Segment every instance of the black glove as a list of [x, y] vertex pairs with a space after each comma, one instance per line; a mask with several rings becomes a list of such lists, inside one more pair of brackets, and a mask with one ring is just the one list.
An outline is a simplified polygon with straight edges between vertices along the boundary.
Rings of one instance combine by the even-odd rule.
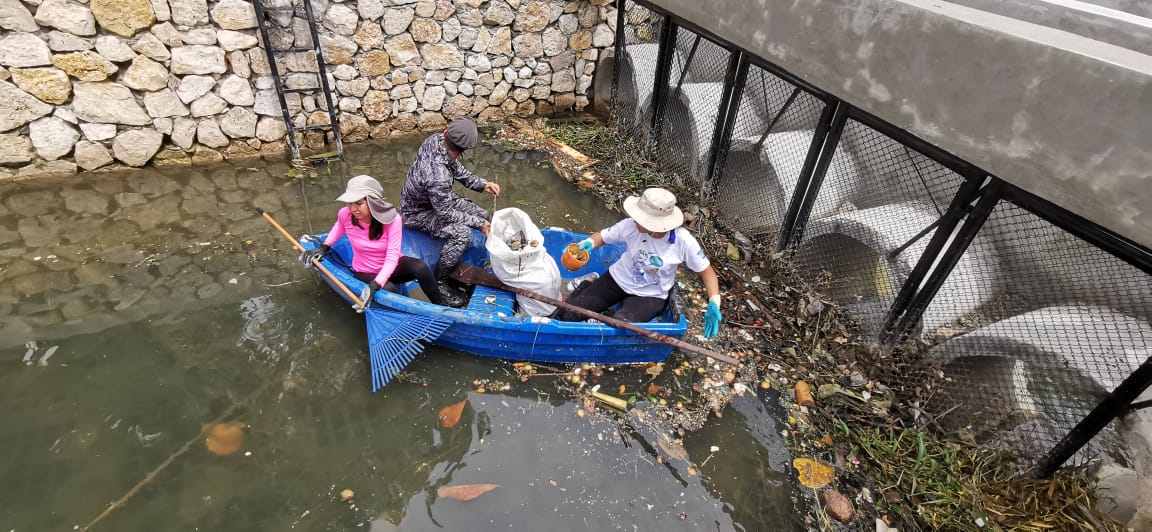
[[374, 300], [374, 294], [382, 287], [373, 280], [364, 287], [359, 296], [360, 298], [361, 304], [353, 305], [357, 312], [358, 313], [363, 313], [371, 304]]
[[304, 251], [300, 256], [300, 260], [304, 266], [311, 267], [313, 263], [313, 259], [320, 260], [332, 249], [326, 244], [322, 244], [315, 248]]

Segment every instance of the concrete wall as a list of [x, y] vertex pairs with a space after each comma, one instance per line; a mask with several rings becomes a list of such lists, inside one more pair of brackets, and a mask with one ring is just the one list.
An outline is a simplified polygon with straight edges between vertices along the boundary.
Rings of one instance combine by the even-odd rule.
[[1141, 110], [1152, 110], [1152, 56], [1049, 27], [938, 0], [812, 0], [808, 2], [728, 0], [658, 0], [654, 3], [858, 106], [988, 170], [1006, 180], [1145, 245], [1152, 246], [1152, 123]]
[[[0, 178], [71, 174], [118, 164], [130, 166], [188, 164], [264, 154], [284, 155], [286, 130], [251, 3], [243, 0], [27, 0], [0, 0], [0, 133]], [[352, 142], [412, 131], [442, 128], [449, 119], [468, 114], [483, 121], [514, 114], [524, 116], [585, 107], [597, 59], [614, 41], [615, 9], [609, 0], [311, 0], [345, 141]], [[312, 47], [312, 40], [300, 1], [264, 0], [268, 6], [297, 6], [296, 12], [271, 12], [269, 40], [273, 48]], [[289, 89], [319, 86], [313, 52], [282, 54], [278, 69]], [[321, 92], [287, 94], [287, 103], [297, 126], [329, 123], [326, 103]], [[323, 146], [323, 133], [306, 134], [303, 145]]]

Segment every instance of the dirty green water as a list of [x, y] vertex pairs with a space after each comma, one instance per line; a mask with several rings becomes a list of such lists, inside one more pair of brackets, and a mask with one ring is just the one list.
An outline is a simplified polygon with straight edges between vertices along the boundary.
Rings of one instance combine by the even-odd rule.
[[[327, 231], [339, 204], [333, 202], [348, 175], [372, 173], [394, 199], [421, 138], [351, 147], [347, 166], [321, 170], [315, 183], [290, 182], [283, 163], [250, 162], [195, 169], [142, 170], [125, 174], [85, 175], [67, 180], [0, 184], [0, 440], [0, 530], [69, 530], [87, 525], [155, 469], [160, 471], [120, 507], [96, 523], [92, 530], [464, 530], [790, 530], [802, 528], [791, 501], [787, 456], [776, 439], [780, 429], [758, 399], [744, 396], [684, 443], [700, 475], [689, 475], [684, 461], [658, 462], [652, 434], [622, 429], [608, 413], [577, 417], [579, 404], [560, 395], [548, 381], [518, 383], [500, 361], [431, 348], [408, 367], [405, 378], [371, 395], [364, 322], [298, 263], [281, 237], [251, 211], [254, 206], [266, 207], [291, 233]], [[595, 231], [618, 217], [592, 195], [577, 192], [546, 167], [540, 155], [477, 149], [465, 164], [505, 187], [497, 207], [520, 206], [540, 224]], [[249, 425], [241, 451], [223, 457], [210, 453], [202, 443], [201, 426], [221, 417]], [[436, 496], [437, 486], [496, 483], [499, 487], [469, 502]], [[437, 415], [442, 407], [466, 399], [470, 402], [456, 428], [440, 428]], [[507, 382], [508, 390], [476, 393], [474, 380]], [[351, 503], [338, 500], [342, 489], [355, 490]], [[473, 196], [490, 209], [491, 196]]]

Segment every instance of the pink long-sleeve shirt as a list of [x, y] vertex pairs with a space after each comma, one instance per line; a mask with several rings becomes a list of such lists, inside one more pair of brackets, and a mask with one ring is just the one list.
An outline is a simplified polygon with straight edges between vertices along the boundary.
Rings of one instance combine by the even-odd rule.
[[354, 271], [361, 273], [379, 272], [374, 279], [378, 285], [383, 287], [396, 268], [401, 255], [402, 219], [398, 213], [392, 222], [384, 226], [383, 235], [377, 240], [370, 240], [368, 224], [362, 224], [358, 227], [352, 223], [352, 215], [346, 206], [339, 210], [336, 221], [325, 240], [325, 244], [332, 245], [343, 235], [347, 235], [354, 253], [351, 266]]

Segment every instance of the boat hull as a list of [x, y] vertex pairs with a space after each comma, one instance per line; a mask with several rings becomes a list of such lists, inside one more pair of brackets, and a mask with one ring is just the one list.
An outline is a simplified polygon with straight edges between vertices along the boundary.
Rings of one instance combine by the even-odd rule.
[[[670, 345], [596, 322], [563, 322], [546, 318], [519, 316], [514, 313], [515, 297], [510, 292], [477, 286], [465, 308], [457, 309], [439, 306], [406, 295], [409, 290], [415, 290], [418, 286], [413, 282], [399, 288], [402, 293], [377, 291], [373, 308], [419, 316], [447, 318], [452, 323], [433, 343], [440, 346], [482, 356], [524, 361], [564, 363], [639, 363], [665, 360], [674, 348]], [[663, 313], [651, 322], [636, 325], [673, 338], [683, 338], [687, 328], [680, 297], [673, 295]], [[442, 242], [421, 232], [404, 228], [403, 254], [424, 260], [430, 267], [438, 261]], [[354, 278], [349, 267], [352, 253], [345, 237], [332, 246], [334, 251], [322, 263], [355, 294], [365, 285]], [[594, 272], [603, 274], [623, 251], [622, 245], [597, 247], [587, 265], [575, 272], [560, 271], [568, 277], [564, 281]], [[588, 236], [561, 229], [543, 229], [546, 247], [555, 259], [567, 244]], [[461, 260], [478, 266], [487, 266], [488, 258], [482, 234], [474, 230], [472, 245]], [[320, 275], [341, 297], [348, 298], [333, 281]], [[305, 248], [315, 248], [318, 241], [301, 241]]]

